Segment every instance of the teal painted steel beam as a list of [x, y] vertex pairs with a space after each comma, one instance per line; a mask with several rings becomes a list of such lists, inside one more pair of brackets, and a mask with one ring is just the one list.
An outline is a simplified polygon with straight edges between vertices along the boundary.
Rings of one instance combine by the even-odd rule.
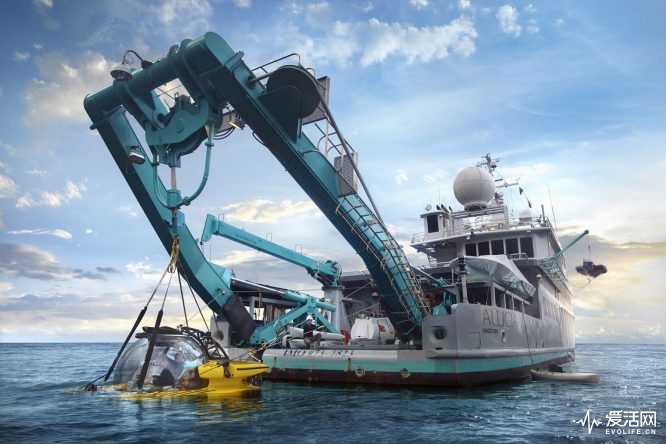
[[212, 235], [218, 235], [257, 250], [268, 254], [304, 268], [313, 277], [319, 281], [326, 287], [336, 287], [340, 285], [340, 281], [341, 270], [337, 262], [331, 260], [323, 261], [318, 261], [292, 250], [233, 226], [209, 214], [207, 217], [201, 239], [201, 243], [209, 241]]
[[[158, 186], [145, 179], [152, 173], [153, 165], [128, 165], [126, 159], [130, 150], [140, 146], [128, 122], [116, 116], [121, 108], [127, 109], [143, 128], [154, 163], [165, 163], [174, 169], [180, 166], [181, 157], [194, 151], [210, 134], [211, 128], [216, 131], [222, 126], [224, 108], [229, 103], [361, 257], [368, 268], [381, 294], [384, 307], [403, 340], [420, 340], [420, 324], [427, 312], [422, 291], [399, 245], [357, 193], [341, 197], [338, 193], [341, 177], [327, 158], [301, 132], [301, 119], [305, 116], [304, 103], [313, 101], [306, 89], [298, 89], [303, 79], [307, 85], [309, 73], [299, 67], [269, 76], [267, 87], [262, 84], [242, 61], [242, 52], [235, 53], [218, 34], [208, 33], [195, 40], [185, 40], [179, 45], [172, 46], [167, 55], [142, 69], [134, 72], [128, 80], [118, 81], [85, 98], [85, 108], [102, 136], [129, 184], [168, 251], [171, 247], [171, 238], [183, 218], [180, 210], [164, 208], [159, 199], [161, 193], [170, 193], [172, 206], [190, 201], [180, 198], [180, 190], [173, 186], [167, 190], [160, 181]], [[227, 305], [230, 289], [224, 273], [207, 263], [183, 221], [181, 235], [181, 258], [190, 270], [189, 278], [201, 281], [202, 298], [223, 308]], [[191, 98], [178, 99], [175, 105], [167, 110], [161, 103], [154, 90], [164, 84], [177, 79], [183, 84]], [[296, 78], [296, 86], [289, 83], [289, 76], [300, 73], [304, 75]], [[171, 223], [165, 214], [171, 212]]]

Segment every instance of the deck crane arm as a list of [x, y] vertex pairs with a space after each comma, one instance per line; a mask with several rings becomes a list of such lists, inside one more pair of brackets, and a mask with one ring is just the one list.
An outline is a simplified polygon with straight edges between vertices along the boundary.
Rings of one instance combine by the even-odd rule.
[[326, 287], [336, 287], [340, 285], [340, 281], [341, 269], [338, 263], [332, 260], [320, 261], [311, 258], [292, 250], [238, 228], [209, 214], [207, 217], [201, 239], [201, 243], [209, 241], [212, 235], [218, 235], [234, 241], [243, 245], [250, 247], [304, 268], [314, 278], [320, 282]]
[[[93, 122], [166, 248], [170, 251], [173, 236], [180, 236], [180, 259], [187, 277], [205, 302], [229, 318], [231, 324], [249, 338], [256, 327], [231, 290], [226, 270], [220, 273], [206, 260], [184, 222], [181, 206], [190, 204], [192, 197], [183, 197], [175, 182], [175, 170], [180, 167], [181, 157], [192, 152], [206, 140], [208, 159], [214, 135], [222, 128], [225, 108], [230, 105], [314, 202], [364, 261], [382, 297], [382, 305], [402, 340], [421, 341], [421, 323], [429, 311], [423, 292], [400, 246], [373, 211], [347, 183], [342, 174], [302, 132], [303, 119], [315, 111], [321, 101], [321, 93], [315, 79], [302, 66], [288, 65], [258, 76], [244, 64], [242, 52], [236, 52], [217, 34], [207, 33], [200, 38], [172, 46], [167, 55], [153, 63], [142, 63], [142, 69], [119, 77], [110, 85], [86, 97], [85, 107]], [[146, 154], [125, 116], [125, 109], [136, 119], [144, 130], [152, 160], [141, 165], [128, 163], [128, 156], [136, 150]], [[173, 106], [166, 110], [157, 97], [156, 88], [178, 79], [190, 96], [179, 96]], [[169, 190], [162, 185], [154, 170], [159, 163], [166, 163], [172, 170], [172, 181]]]

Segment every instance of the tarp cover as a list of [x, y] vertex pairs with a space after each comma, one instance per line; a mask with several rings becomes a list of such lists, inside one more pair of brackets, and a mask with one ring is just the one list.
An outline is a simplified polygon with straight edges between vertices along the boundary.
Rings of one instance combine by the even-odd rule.
[[[522, 297], [533, 296], [536, 290], [534, 286], [527, 280], [514, 263], [504, 255], [488, 255], [483, 257], [467, 256], [464, 257], [468, 279], [475, 281], [486, 281], [490, 278], [502, 286], [515, 292]], [[455, 272], [459, 272], [458, 258], [450, 262], [451, 269]]]

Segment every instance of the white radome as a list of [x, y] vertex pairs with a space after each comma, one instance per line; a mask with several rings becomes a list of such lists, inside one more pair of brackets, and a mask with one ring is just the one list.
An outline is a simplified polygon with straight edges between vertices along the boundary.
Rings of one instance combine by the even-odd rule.
[[484, 169], [477, 167], [468, 167], [459, 172], [454, 181], [454, 194], [459, 203], [463, 205], [466, 210], [478, 208], [485, 208], [493, 197], [496, 189], [494, 179], [492, 175]]

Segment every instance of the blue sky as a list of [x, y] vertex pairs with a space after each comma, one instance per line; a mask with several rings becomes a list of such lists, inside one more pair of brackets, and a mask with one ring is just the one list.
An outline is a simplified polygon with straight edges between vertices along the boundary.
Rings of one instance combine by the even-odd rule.
[[[182, 0], [157, 1], [9, 0], [0, 19], [0, 60], [4, 65], [0, 78], [0, 342], [33, 341], [122, 341], [159, 280], [168, 258], [83, 109], [83, 97], [112, 82], [108, 72], [130, 47], [149, 60], [163, 56], [171, 45], [211, 30], [221, 35], [253, 67], [296, 51], [303, 65], [331, 78], [330, 107], [338, 124], [359, 155], [360, 168], [385, 221], [414, 264], [425, 263], [407, 244], [423, 229], [419, 215], [427, 204], [442, 202], [459, 208], [450, 187], [459, 169], [476, 163], [486, 152], [501, 158], [500, 169], [506, 178], [518, 180], [536, 209], [542, 205], [566, 241], [587, 228], [592, 234], [570, 250], [568, 267], [574, 291], [578, 341], [666, 343], [666, 296], [660, 279], [666, 268], [666, 213], [663, 209], [666, 133], [666, 2], [592, 1], [525, 2], [404, 0], [400, 1], [332, 1]], [[246, 130], [215, 146], [211, 178], [202, 195], [185, 211], [193, 234], [201, 231], [206, 214], [222, 215], [233, 224], [314, 257], [337, 260], [347, 272], [363, 268], [361, 262], [279, 164]], [[301, 269], [216, 237], [204, 249], [213, 261], [233, 269], [238, 277], [317, 294], [319, 285]], [[179, 170], [179, 185], [187, 195], [197, 187], [203, 163], [195, 153]], [[608, 273], [590, 283], [573, 269], [586, 255], [610, 268]], [[165, 308], [165, 322], [182, 322], [179, 297], [172, 288]]]

